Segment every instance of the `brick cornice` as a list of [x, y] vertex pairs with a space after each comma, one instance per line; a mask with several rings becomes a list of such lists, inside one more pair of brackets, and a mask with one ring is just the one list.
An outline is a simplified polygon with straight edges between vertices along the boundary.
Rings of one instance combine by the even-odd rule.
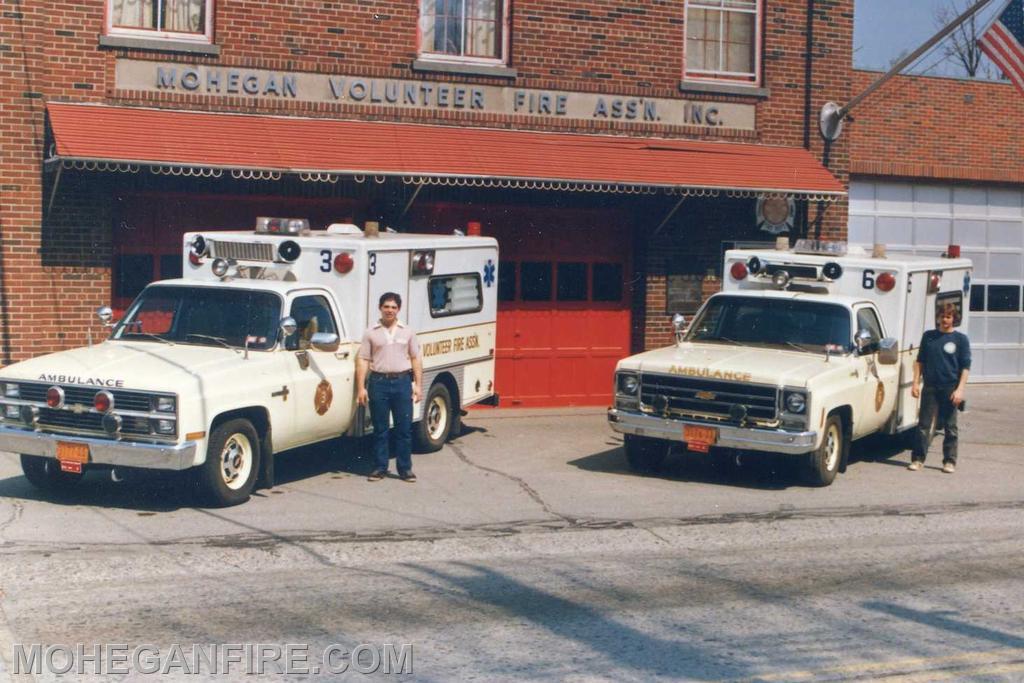
[[850, 162], [851, 175], [894, 177], [900, 178], [1007, 183], [1024, 183], [1024, 168], [1006, 168], [971, 166], [958, 166], [941, 164], [862, 160], [855, 159]]

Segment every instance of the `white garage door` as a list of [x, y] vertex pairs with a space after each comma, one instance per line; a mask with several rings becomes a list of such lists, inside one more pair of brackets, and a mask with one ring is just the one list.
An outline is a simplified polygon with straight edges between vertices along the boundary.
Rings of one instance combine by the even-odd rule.
[[851, 181], [849, 242], [868, 246], [876, 242], [885, 243], [890, 253], [942, 254], [949, 244], [960, 244], [963, 256], [970, 258], [974, 265], [971, 296], [971, 314], [968, 331], [973, 350], [972, 381], [1024, 381], [1024, 311], [1022, 307], [1022, 286], [1024, 282], [1024, 191], [991, 187], [856, 180]]

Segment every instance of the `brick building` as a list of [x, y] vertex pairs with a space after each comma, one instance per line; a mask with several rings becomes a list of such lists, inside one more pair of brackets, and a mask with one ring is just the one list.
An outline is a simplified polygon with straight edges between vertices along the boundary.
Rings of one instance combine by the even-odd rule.
[[[1009, 82], [983, 82], [947, 78], [898, 76], [881, 88], [854, 112], [855, 122], [849, 126], [851, 161], [849, 239], [861, 243], [886, 242], [891, 252], [939, 254], [950, 244], [958, 244], [974, 264], [969, 332], [974, 353], [971, 378], [977, 381], [1024, 381], [1024, 310], [1022, 304], [1024, 269], [1024, 142], [1019, 133], [1024, 127], [1024, 99]], [[880, 74], [860, 71], [854, 72], [854, 91], [860, 91]]]
[[304, 216], [317, 228], [336, 221], [376, 221], [400, 231], [450, 231], [476, 221], [501, 243], [498, 382], [506, 406], [605, 403], [611, 367], [619, 357], [669, 341], [671, 312], [693, 310], [706, 293], [717, 288], [722, 249], [732, 243], [774, 241], [776, 232], [845, 237], [850, 136], [825, 148], [816, 126], [824, 102], [850, 97], [853, 0], [723, 0], [545, 2], [485, 0], [339, 2], [226, 0], [0, 0], [0, 293], [0, 364], [73, 346], [104, 334], [93, 313], [103, 303], [122, 310], [148, 281], [181, 275], [181, 235], [187, 230], [250, 229], [258, 215]]

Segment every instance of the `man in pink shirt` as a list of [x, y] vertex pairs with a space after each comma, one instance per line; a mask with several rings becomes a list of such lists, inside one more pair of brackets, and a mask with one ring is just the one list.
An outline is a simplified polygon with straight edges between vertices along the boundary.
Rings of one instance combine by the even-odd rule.
[[389, 417], [393, 416], [395, 435], [395, 456], [399, 477], [406, 482], [416, 482], [411, 460], [413, 404], [421, 399], [422, 365], [420, 348], [415, 333], [398, 319], [402, 299], [398, 293], [387, 292], [379, 298], [380, 321], [365, 331], [357, 357], [356, 382], [358, 389], [357, 401], [361, 405], [369, 405], [374, 431], [375, 468], [368, 477], [368, 481], [380, 481], [388, 474]]

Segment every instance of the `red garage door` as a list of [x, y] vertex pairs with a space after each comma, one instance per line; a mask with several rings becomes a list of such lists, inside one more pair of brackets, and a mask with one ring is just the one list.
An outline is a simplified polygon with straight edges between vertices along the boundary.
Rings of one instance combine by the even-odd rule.
[[515, 225], [485, 226], [485, 232], [499, 238], [500, 250], [496, 383], [504, 406], [606, 405], [610, 402], [613, 368], [619, 359], [629, 354], [630, 330], [630, 233], [624, 220], [608, 212], [550, 212]]

